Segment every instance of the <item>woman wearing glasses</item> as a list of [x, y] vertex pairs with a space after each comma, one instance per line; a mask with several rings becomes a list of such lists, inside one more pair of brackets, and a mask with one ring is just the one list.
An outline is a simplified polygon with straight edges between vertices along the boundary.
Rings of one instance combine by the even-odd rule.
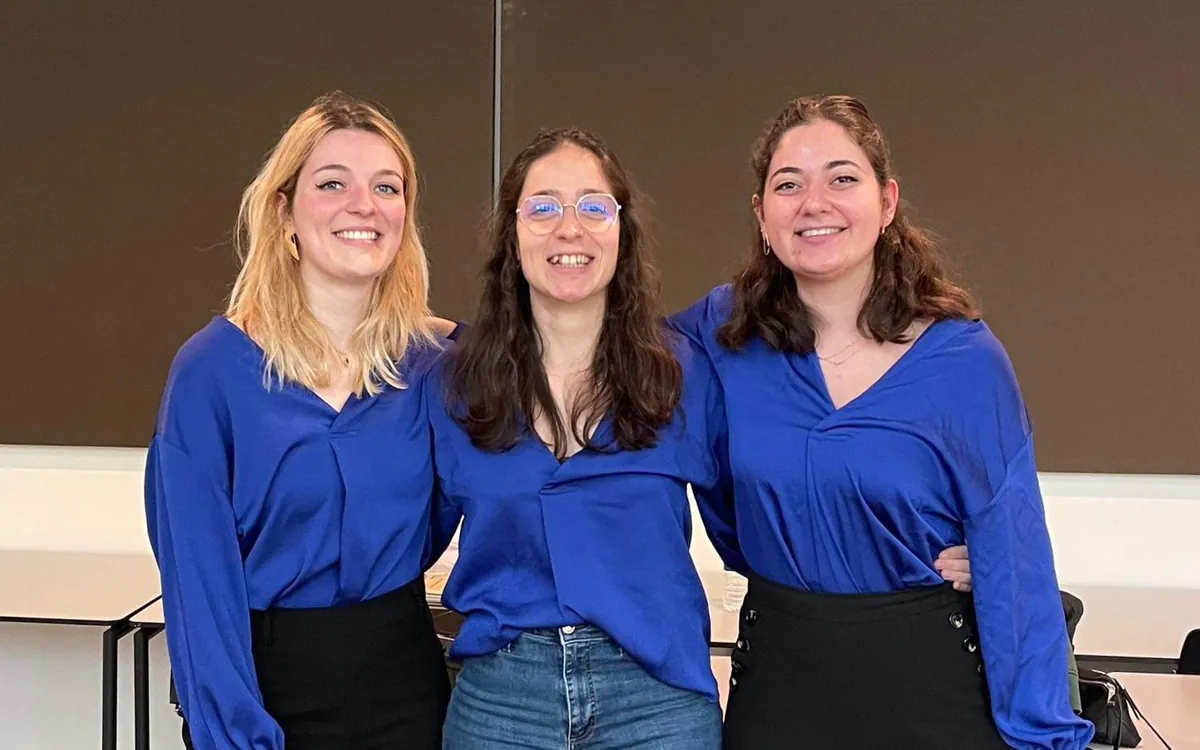
[[488, 237], [491, 250], [479, 312], [445, 362], [441, 389], [429, 388], [430, 408], [442, 504], [441, 525], [448, 534], [465, 515], [456, 562], [442, 601], [466, 617], [450, 655], [463, 661], [445, 726], [445, 750], [495, 750], [501, 748], [645, 748], [703, 750], [721, 747], [721, 717], [709, 659], [706, 597], [689, 555], [690, 514], [685, 485], [716, 486], [718, 475], [711, 448], [723, 424], [720, 396], [703, 355], [679, 348], [662, 326], [636, 198], [621, 165], [603, 143], [580, 130], [543, 132], [517, 156], [503, 177]]
[[687, 484], [695, 486], [707, 531], [723, 558], [744, 570], [733, 534], [727, 478], [721, 471], [725, 423], [721, 391], [705, 355], [662, 325], [655, 278], [645, 247], [640, 203], [615, 155], [595, 137], [577, 129], [544, 132], [520, 152], [503, 177], [488, 236], [491, 252], [478, 314], [426, 389], [435, 437], [435, 459], [442, 496], [434, 533], [446, 537], [464, 517], [457, 560], [442, 600], [466, 618], [450, 654], [464, 662], [451, 701], [444, 733], [445, 750], [500, 750], [504, 748], [642, 748], [658, 750], [714, 750], [721, 747], [721, 716], [710, 661], [707, 599], [689, 553], [691, 528]]

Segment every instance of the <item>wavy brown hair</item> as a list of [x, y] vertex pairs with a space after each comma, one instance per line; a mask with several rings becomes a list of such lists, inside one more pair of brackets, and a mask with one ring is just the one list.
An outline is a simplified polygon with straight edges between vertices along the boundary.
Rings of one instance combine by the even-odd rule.
[[[554, 453], [562, 461], [570, 433], [582, 445], [601, 450], [612, 445], [598, 445], [589, 437], [605, 414], [612, 416], [612, 442], [621, 449], [636, 450], [655, 445], [658, 430], [668, 422], [680, 398], [682, 371], [669, 345], [659, 304], [659, 281], [647, 251], [641, 199], [612, 150], [596, 136], [578, 128], [543, 130], [517, 155], [502, 177], [486, 236], [490, 255], [483, 272], [484, 290], [472, 325], [461, 337], [449, 365], [446, 389], [451, 411], [477, 447], [489, 450], [510, 449], [541, 415], [550, 423]], [[597, 158], [613, 195], [622, 206], [619, 216], [619, 245], [614, 276], [607, 289], [605, 314], [586, 389], [578, 394], [565, 421], [555, 403], [542, 359], [539, 335], [532, 316], [529, 285], [520, 268], [516, 214], [528, 171], [534, 162], [568, 143], [585, 149]]]
[[[870, 290], [858, 314], [858, 328], [878, 342], [905, 342], [910, 325], [917, 319], [976, 318], [979, 312], [972, 295], [949, 279], [935, 238], [912, 223], [901, 200], [893, 219], [876, 243], [873, 256], [874, 276]], [[810, 312], [800, 298], [792, 272], [773, 254], [763, 255], [760, 229], [754, 225], [749, 255], [734, 280], [734, 301], [730, 318], [717, 333], [721, 344], [731, 349], [739, 349], [757, 335], [777, 350], [804, 354], [815, 350], [815, 335]], [[816, 96], [793, 99], [767, 126], [753, 148], [751, 163], [756, 182], [756, 198], [764, 193], [770, 162], [783, 136], [793, 128], [824, 119], [841, 126], [866, 153], [880, 187], [895, 177], [884, 133], [860, 100], [849, 96]]]

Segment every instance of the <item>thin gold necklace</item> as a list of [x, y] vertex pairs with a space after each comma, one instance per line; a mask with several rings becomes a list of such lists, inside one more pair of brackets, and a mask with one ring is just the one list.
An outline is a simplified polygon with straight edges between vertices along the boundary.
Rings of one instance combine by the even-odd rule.
[[[817, 354], [819, 360], [830, 364], [834, 366], [839, 366], [846, 363], [861, 351], [861, 340], [856, 340], [851, 342], [833, 354], [828, 356], [822, 356], [818, 351]], [[842, 358], [837, 358], [853, 348], [849, 354]]]

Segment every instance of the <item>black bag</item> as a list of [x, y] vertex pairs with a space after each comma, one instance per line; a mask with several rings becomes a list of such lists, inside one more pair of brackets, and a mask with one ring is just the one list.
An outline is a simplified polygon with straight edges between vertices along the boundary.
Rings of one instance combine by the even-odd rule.
[[[1140, 711], [1124, 686], [1109, 674], [1091, 669], [1078, 668], [1069, 676], [1072, 683], [1073, 701], [1077, 698], [1081, 708], [1077, 713], [1095, 726], [1093, 742], [1100, 744], [1111, 744], [1113, 749], [1138, 747], [1142, 739], [1133, 720], [1134, 715], [1145, 723], [1158, 738], [1167, 750], [1171, 750], [1170, 745]], [[1073, 641], [1076, 628], [1084, 613], [1084, 604], [1079, 598], [1065, 591], [1061, 591], [1071, 653], [1070, 662], [1074, 661]]]
[[1177, 673], [1188, 675], [1200, 675], [1200, 629], [1194, 629], [1186, 637], [1181, 651]]
[[1079, 687], [1083, 718], [1093, 723], [1095, 727], [1094, 742], [1113, 745], [1114, 750], [1123, 747], [1132, 748], [1140, 745], [1141, 737], [1133, 721], [1133, 712], [1140, 714], [1125, 688], [1114, 678], [1104, 672], [1080, 668], [1079, 673]]

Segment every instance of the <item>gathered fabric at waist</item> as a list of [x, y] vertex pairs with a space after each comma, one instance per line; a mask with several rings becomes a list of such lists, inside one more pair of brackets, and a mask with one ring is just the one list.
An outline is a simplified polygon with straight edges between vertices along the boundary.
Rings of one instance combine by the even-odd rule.
[[878, 621], [883, 622], [937, 610], [957, 604], [971, 603], [970, 595], [954, 590], [950, 583], [933, 586], [904, 589], [892, 592], [860, 594], [836, 594], [808, 591], [787, 586], [750, 574], [750, 586], [754, 589], [756, 606], [773, 609], [798, 617], [833, 622], [857, 623]]
[[286, 640], [319, 637], [349, 637], [364, 631], [382, 627], [405, 624], [419, 618], [423, 620], [431, 617], [426, 599], [423, 575], [392, 591], [370, 599], [338, 606], [315, 608], [274, 608], [250, 611], [251, 632], [256, 639], [268, 638]]

